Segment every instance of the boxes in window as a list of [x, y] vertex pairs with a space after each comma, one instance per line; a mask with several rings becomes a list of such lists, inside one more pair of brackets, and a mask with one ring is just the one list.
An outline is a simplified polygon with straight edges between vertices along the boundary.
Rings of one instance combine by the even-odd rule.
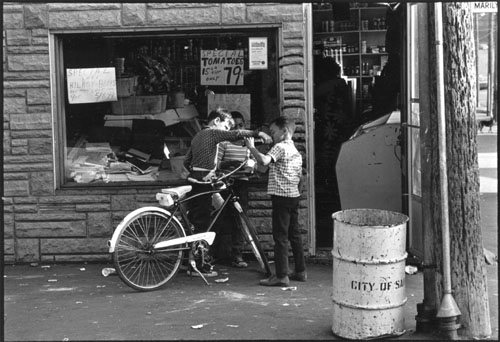
[[154, 95], [152, 96], [134, 96], [119, 98], [118, 101], [111, 102], [113, 114], [122, 115], [149, 114], [157, 114], [162, 112], [166, 110], [167, 100], [167, 95]]
[[134, 95], [135, 95], [136, 88], [138, 80], [138, 76], [133, 76], [131, 77], [117, 78], [116, 80], [117, 94], [118, 97], [128, 97]]

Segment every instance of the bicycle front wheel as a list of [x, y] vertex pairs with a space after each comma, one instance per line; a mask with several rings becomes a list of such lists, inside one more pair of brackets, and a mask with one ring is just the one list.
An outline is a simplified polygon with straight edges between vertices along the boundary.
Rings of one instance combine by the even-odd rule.
[[243, 213], [238, 211], [238, 215], [241, 223], [241, 228], [246, 239], [249, 243], [253, 252], [261, 267], [265, 270], [267, 275], [271, 275], [271, 269], [266, 256], [259, 241], [257, 233], [254, 228], [249, 219], [247, 215]]
[[158, 242], [186, 236], [185, 232], [177, 219], [168, 212], [159, 208], [150, 207], [138, 209], [127, 216], [116, 229], [120, 229], [116, 245], [113, 254], [114, 265], [119, 276], [127, 285], [136, 290], [143, 291], [150, 291], [160, 288], [173, 278], [180, 268], [183, 252], [188, 247], [179, 245], [163, 249], [155, 249], [154, 245]]

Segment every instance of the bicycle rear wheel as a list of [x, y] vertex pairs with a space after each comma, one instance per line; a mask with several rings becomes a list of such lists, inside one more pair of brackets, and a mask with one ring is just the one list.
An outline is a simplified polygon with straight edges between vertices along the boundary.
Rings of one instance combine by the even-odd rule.
[[261, 267], [265, 270], [267, 275], [271, 275], [271, 269], [266, 256], [259, 241], [257, 233], [255, 229], [251, 223], [248, 217], [245, 213], [238, 211], [238, 215], [240, 219], [241, 224], [241, 228], [246, 239], [249, 243], [253, 252]]
[[115, 249], [113, 253], [113, 259], [117, 273], [124, 282], [133, 289], [141, 291], [149, 291], [157, 289], [165, 285], [179, 270], [186, 245], [180, 246], [179, 245], [163, 249], [154, 249], [154, 245], [159, 242], [185, 236], [185, 231], [176, 218], [166, 211], [159, 208], [139, 209], [127, 215], [117, 228], [120, 230]]

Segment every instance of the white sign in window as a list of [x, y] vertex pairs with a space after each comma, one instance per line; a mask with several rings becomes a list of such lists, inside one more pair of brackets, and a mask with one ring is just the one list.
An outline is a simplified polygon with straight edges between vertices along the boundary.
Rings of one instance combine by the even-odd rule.
[[260, 37], [258, 38], [249, 38], [249, 69], [268, 69], [268, 50], [267, 48], [268, 44], [267, 37]]
[[70, 104], [88, 103], [92, 103], [113, 101], [117, 101], [117, 94], [115, 72], [115, 67], [109, 68], [93, 68], [67, 69], [67, 77], [68, 99]]
[[201, 50], [201, 56], [200, 61], [201, 65], [200, 80], [201, 85], [219, 85], [240, 86], [244, 85], [244, 50]]

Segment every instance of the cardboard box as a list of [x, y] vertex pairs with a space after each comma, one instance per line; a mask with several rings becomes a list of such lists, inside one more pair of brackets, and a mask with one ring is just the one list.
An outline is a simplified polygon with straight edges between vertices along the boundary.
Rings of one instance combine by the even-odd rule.
[[112, 108], [112, 113], [116, 115], [124, 115], [147, 114], [157, 114], [162, 112], [166, 110], [167, 99], [167, 95], [155, 95], [153, 96], [134, 96], [119, 98], [118, 101], [111, 102]]

